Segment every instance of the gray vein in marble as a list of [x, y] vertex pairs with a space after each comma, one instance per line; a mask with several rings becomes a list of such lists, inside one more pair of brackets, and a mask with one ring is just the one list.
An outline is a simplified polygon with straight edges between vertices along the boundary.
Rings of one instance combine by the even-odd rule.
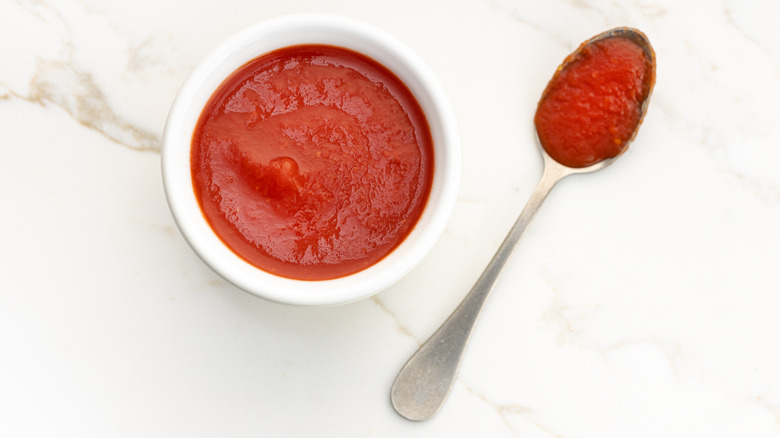
[[719, 151], [727, 147], [719, 133], [713, 132], [711, 127], [703, 123], [697, 123], [693, 122], [674, 106], [661, 99], [655, 99], [652, 105], [665, 115], [668, 121], [667, 125], [682, 138], [685, 138], [703, 148], [712, 158], [712, 162], [716, 169], [725, 175], [738, 181], [746, 191], [761, 201], [768, 203], [780, 203], [780, 188], [739, 171], [727, 160], [718, 158]]
[[[744, 134], [744, 138], [755, 138], [756, 132], [755, 127], [750, 129], [732, 125], [725, 127], [713, 126], [703, 122], [695, 122], [671, 100], [666, 100], [659, 94], [653, 100], [652, 106], [662, 113], [667, 118], [668, 124], [676, 134], [702, 147], [712, 158], [712, 162], [716, 169], [725, 175], [736, 180], [744, 190], [763, 202], [774, 203], [780, 202], [780, 187], [762, 179], [739, 170], [726, 156], [734, 146], [726, 140], [735, 129]], [[727, 3], [721, 2], [724, 24], [732, 29], [744, 43], [753, 46], [771, 63], [773, 76], [780, 77], [780, 68], [773, 55], [761, 41], [753, 36], [738, 23]], [[706, 78], [722, 69], [719, 61], [703, 54], [691, 41], [682, 40], [680, 45], [689, 57], [696, 60], [700, 65], [700, 73]], [[735, 90], [719, 88], [719, 93], [727, 93], [723, 99], [730, 98], [737, 104], [742, 96], [740, 89]], [[750, 112], [753, 108], [747, 107], [744, 111]], [[714, 81], [711, 86], [718, 86]]]
[[737, 22], [734, 18], [733, 13], [725, 0], [723, 0], [722, 3], [724, 16], [727, 24], [734, 28], [744, 39], [752, 44], [765, 55], [769, 59], [771, 60], [774, 67], [774, 75], [780, 77], [780, 68], [773, 55], [760, 41], [752, 36], [741, 26]]
[[549, 39], [568, 49], [572, 47], [571, 42], [563, 40], [557, 36], [557, 34], [549, 32], [542, 26], [531, 21], [518, 13], [516, 9], [508, 7], [499, 3], [497, 0], [488, 0], [488, 4], [493, 8], [503, 14], [507, 14], [512, 19], [523, 26], [527, 27]]
[[668, 10], [656, 2], [650, 1], [635, 0], [633, 4], [636, 8], [636, 9], [641, 11], [644, 17], [651, 18], [659, 18], [664, 16], [668, 14]]
[[16, 0], [16, 4], [21, 8], [37, 18], [44, 23], [50, 28], [55, 28], [62, 34], [70, 35], [70, 30], [66, 20], [64, 18], [57, 10], [45, 2], [40, 0], [29, 0], [25, 1], [21, 0]]
[[[590, 14], [590, 22], [595, 18], [600, 19], [606, 27], [613, 23], [618, 23], [613, 25], [626, 25], [633, 21], [625, 10], [632, 9], [640, 11], [642, 17], [649, 19], [657, 19], [666, 15], [669, 11], [661, 6], [652, 2], [633, 1], [633, 8], [627, 8], [624, 3], [616, 3], [610, 4], [608, 9], [602, 9], [585, 0], [560, 0], [561, 6], [570, 8], [581, 12]], [[576, 48], [587, 36], [581, 38], [575, 41], [562, 39], [559, 32], [551, 31], [541, 24], [533, 22], [530, 18], [520, 14], [515, 7], [501, 4], [500, 0], [489, 0], [489, 4], [494, 8], [508, 15], [517, 22], [541, 34], [569, 50]]]
[[603, 15], [603, 12], [589, 3], [585, 1], [581, 0], [563, 0], [563, 3], [566, 3], [573, 7], [579, 9], [592, 11]]

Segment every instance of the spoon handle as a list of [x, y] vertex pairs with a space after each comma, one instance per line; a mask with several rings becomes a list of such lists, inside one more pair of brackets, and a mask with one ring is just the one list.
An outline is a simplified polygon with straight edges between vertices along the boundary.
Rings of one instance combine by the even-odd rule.
[[394, 408], [402, 416], [413, 421], [421, 421], [429, 419], [441, 408], [453, 385], [465, 350], [483, 306], [493, 288], [498, 277], [525, 229], [552, 188], [560, 179], [569, 174], [566, 169], [551, 160], [545, 159], [544, 172], [537, 186], [517, 220], [492, 259], [469, 293], [445, 322], [419, 349], [408, 361], [400, 371], [391, 389], [391, 400]]

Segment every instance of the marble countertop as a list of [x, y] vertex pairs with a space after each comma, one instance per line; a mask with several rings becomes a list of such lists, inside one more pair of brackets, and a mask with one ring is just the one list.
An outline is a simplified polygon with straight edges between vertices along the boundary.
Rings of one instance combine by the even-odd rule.
[[[188, 1], [8, 0], [0, 2], [0, 226], [0, 436], [7, 437], [558, 437], [780, 437], [780, 215], [780, 40], [775, 32], [780, 3], [752, 1], [454, 1]], [[219, 278], [193, 254], [175, 227], [164, 198], [160, 173], [160, 140], [171, 99], [192, 67], [227, 36], [263, 19], [294, 12], [327, 12], [360, 19], [393, 34], [426, 61], [444, 86], [458, 117], [464, 156], [462, 187], [449, 226], [429, 256], [408, 277], [372, 298], [334, 308], [303, 308], [271, 303], [242, 292]], [[429, 422], [411, 423], [394, 413], [388, 391], [399, 368], [462, 299], [504, 237], [541, 175], [541, 161], [535, 145], [532, 118], [539, 95], [559, 62], [583, 40], [615, 26], [635, 26], [647, 33], [658, 55], [657, 84], [643, 128], [628, 152], [606, 171], [569, 177], [556, 187], [524, 235], [484, 311], [451, 396], [441, 412]]]

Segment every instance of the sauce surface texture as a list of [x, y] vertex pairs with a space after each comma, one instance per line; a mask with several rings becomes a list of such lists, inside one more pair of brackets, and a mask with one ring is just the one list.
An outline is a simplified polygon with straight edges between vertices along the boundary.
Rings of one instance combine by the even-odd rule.
[[191, 151], [191, 163], [194, 191], [205, 217], [220, 239], [244, 260], [267, 272], [290, 278], [316, 280], [337, 278], [368, 268], [391, 252], [410, 232], [418, 220], [429, 196], [433, 172], [433, 148], [429, 126], [419, 105], [405, 85], [389, 70], [363, 55], [337, 47], [308, 45], [285, 48], [262, 56], [241, 67], [222, 83], [205, 107], [194, 132]]
[[627, 145], [641, 120], [641, 105], [649, 95], [654, 77], [651, 61], [641, 46], [627, 38], [616, 36], [585, 44], [576, 52], [566, 59], [543, 93], [536, 112], [535, 123], [540, 142], [548, 154], [562, 165], [578, 168], [585, 167], [618, 155]]

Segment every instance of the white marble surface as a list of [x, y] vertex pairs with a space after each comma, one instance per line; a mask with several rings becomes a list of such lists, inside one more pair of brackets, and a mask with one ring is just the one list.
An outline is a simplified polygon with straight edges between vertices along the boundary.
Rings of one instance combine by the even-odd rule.
[[[780, 3], [756, 1], [418, 1], [189, 1], [1, 0], [0, 15], [0, 436], [7, 437], [560, 437], [780, 437], [780, 137], [780, 39], [775, 32]], [[226, 284], [195, 257], [176, 230], [164, 200], [159, 169], [160, 138], [169, 105], [186, 74], [213, 47], [239, 29], [266, 18], [293, 12], [330, 12], [364, 20], [397, 36], [423, 58], [442, 81], [456, 111], [463, 141], [464, 163], [461, 194], [446, 233], [426, 260], [404, 280], [371, 299], [336, 308], [297, 308], [263, 301]], [[583, 39], [622, 24], [643, 29], [658, 53], [658, 81], [644, 126], [628, 153], [611, 167], [597, 174], [570, 177], [555, 189], [524, 236], [482, 317], [451, 397], [439, 415], [427, 423], [411, 423], [397, 416], [389, 402], [389, 387], [403, 362], [455, 307], [484, 267], [530, 194], [541, 172], [531, 121], [539, 95], [558, 63]]]

